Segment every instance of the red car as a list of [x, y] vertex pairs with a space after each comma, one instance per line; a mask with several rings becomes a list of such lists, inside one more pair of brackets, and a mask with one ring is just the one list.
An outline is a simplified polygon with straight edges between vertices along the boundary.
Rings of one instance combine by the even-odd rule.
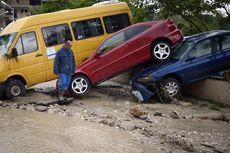
[[70, 86], [70, 91], [76, 96], [83, 95], [89, 91], [92, 85], [94, 85], [113, 77], [127, 70], [152, 58], [157, 61], [162, 61], [168, 59], [171, 53], [171, 48], [177, 44], [182, 41], [183, 37], [181, 31], [177, 28], [172, 19], [169, 19], [161, 21], [153, 21], [140, 23], [130, 26], [115, 33], [105, 40], [102, 43], [97, 49], [91, 58], [80, 64], [76, 71], [76, 72], [72, 79]]

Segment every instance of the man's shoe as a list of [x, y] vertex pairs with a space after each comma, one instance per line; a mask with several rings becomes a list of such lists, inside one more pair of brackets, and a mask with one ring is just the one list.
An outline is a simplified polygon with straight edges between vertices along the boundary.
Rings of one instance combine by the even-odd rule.
[[63, 101], [64, 99], [63, 93], [61, 92], [59, 92], [58, 99], [59, 101]]

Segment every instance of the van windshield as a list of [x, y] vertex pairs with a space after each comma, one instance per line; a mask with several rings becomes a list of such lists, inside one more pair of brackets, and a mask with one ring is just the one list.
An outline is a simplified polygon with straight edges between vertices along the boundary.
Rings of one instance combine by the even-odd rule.
[[0, 36], [0, 56], [2, 56], [8, 52], [8, 50], [12, 43], [17, 33], [11, 33], [13, 34], [9, 34]]
[[174, 52], [172, 54], [171, 59], [179, 60], [183, 58], [186, 53], [193, 45], [193, 43], [192, 42], [184, 41], [183, 42], [177, 45]]

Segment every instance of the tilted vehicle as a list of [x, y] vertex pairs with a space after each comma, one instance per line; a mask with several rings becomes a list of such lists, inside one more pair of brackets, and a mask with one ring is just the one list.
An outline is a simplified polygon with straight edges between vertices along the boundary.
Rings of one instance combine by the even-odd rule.
[[5, 97], [21, 96], [25, 94], [25, 86], [28, 87], [41, 83], [56, 79], [58, 77], [53, 72], [53, 66], [55, 54], [63, 45], [68, 40], [72, 41], [73, 46], [72, 48], [77, 64], [79, 64], [91, 56], [102, 41], [111, 34], [132, 24], [132, 16], [127, 3], [123, 2], [116, 2], [118, 3], [100, 4], [83, 8], [65, 10], [56, 12], [25, 17], [12, 22], [0, 33], [0, 98], [4, 90]]
[[172, 47], [182, 41], [183, 37], [182, 33], [176, 26], [172, 19], [168, 19], [166, 20], [152, 21], [140, 23], [131, 26], [127, 28], [121, 30], [112, 35], [103, 42], [97, 49], [92, 57], [86, 61], [81, 64], [77, 68], [76, 72], [72, 79], [70, 87], [71, 92], [76, 96], [83, 95], [89, 91], [92, 85], [94, 85], [106, 80], [119, 74], [131, 68], [149, 60], [152, 59], [156, 61], [163, 61], [168, 59], [171, 53]]
[[172, 55], [168, 61], [163, 64], [159, 65], [151, 65], [133, 76], [132, 81], [132, 89], [140, 101], [148, 101], [155, 93], [152, 87], [152, 83], [162, 82], [164, 87], [170, 95], [175, 97], [180, 96], [181, 92], [181, 87], [200, 80], [209, 78], [210, 76], [218, 74], [220, 71], [230, 69], [230, 31], [222, 31], [212, 31], [198, 34], [185, 38], [183, 42], [176, 47], [175, 51]]

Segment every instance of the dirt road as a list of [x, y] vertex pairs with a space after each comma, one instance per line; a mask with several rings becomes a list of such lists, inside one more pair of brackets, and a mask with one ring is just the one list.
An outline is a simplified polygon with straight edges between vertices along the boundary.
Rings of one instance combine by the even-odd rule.
[[17, 110], [10, 110], [6, 109], [0, 111], [1, 118], [0, 119], [0, 129], [1, 133], [0, 138], [0, 143], [1, 153], [30, 153], [37, 152], [42, 153], [46, 152], [53, 153], [61, 152], [72, 153], [80, 152], [89, 153], [106, 153], [110, 152], [115, 153], [128, 153], [133, 152], [137, 153], [146, 152], [150, 152], [150, 148], [137, 143], [132, 140], [130, 135], [126, 132], [120, 130], [98, 125], [77, 119], [66, 117], [57, 116], [50, 114]]
[[[224, 106], [217, 103], [188, 98], [182, 98], [178, 104], [161, 104], [154, 101], [144, 104], [137, 103], [131, 96], [129, 90], [129, 86], [111, 82], [107, 82], [93, 89], [88, 96], [76, 99], [71, 104], [65, 105], [60, 105], [54, 104], [46, 106], [37, 106], [36, 102], [38, 103], [41, 101], [53, 100], [54, 81], [50, 83], [37, 86], [27, 92], [27, 96], [23, 97], [15, 98], [14, 101], [3, 101], [0, 105], [0, 111], [10, 108], [15, 109], [29, 110], [27, 114], [32, 114], [35, 110], [44, 111], [44, 114], [50, 113], [55, 114], [55, 118], [63, 118], [60, 116], [68, 116], [69, 120], [76, 119], [81, 119], [96, 124], [102, 132], [105, 127], [110, 127], [116, 131], [123, 132], [128, 135], [127, 136], [115, 138], [116, 139], [121, 139], [121, 142], [113, 143], [115, 145], [123, 144], [131, 142], [131, 147], [134, 143], [142, 145], [137, 145], [137, 152], [142, 151], [140, 146], [144, 147], [144, 152], [171, 152], [175, 153], [194, 152], [230, 152], [230, 130], [229, 126], [230, 110], [229, 106]], [[87, 143], [90, 138], [91, 140], [90, 134], [85, 136], [82, 132], [77, 135], [81, 135], [81, 139]], [[139, 117], [134, 117], [132, 113], [143, 114], [145, 114]], [[128, 144], [126, 149], [128, 152], [130, 148]], [[65, 124], [63, 121], [56, 124]], [[70, 125], [67, 124], [62, 126], [68, 127]], [[109, 152], [113, 152], [110, 150], [103, 150]], [[50, 121], [55, 125], [55, 121]], [[53, 134], [53, 136], [57, 134], [58, 135], [59, 132]], [[69, 149], [74, 149], [69, 145]], [[58, 136], [55, 140], [59, 141]], [[69, 136], [72, 135], [70, 131]], [[0, 145], [3, 143], [1, 140]], [[91, 130], [89, 127], [87, 130]]]

